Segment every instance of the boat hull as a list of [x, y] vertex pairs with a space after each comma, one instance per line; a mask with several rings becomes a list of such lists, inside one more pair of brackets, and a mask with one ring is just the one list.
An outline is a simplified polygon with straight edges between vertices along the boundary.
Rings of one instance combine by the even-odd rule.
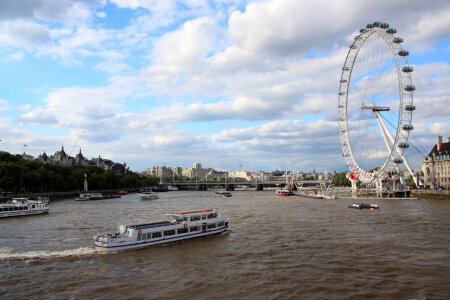
[[32, 215], [45, 214], [49, 212], [49, 208], [45, 208], [47, 209], [34, 210], [24, 211], [15, 211], [3, 212], [0, 214], [0, 218], [10, 217], [14, 217]]
[[114, 252], [119, 251], [132, 250], [149, 247], [151, 246], [168, 243], [195, 238], [207, 236], [211, 235], [220, 234], [228, 230], [228, 222], [223, 227], [215, 229], [208, 230], [203, 232], [189, 233], [177, 236], [169, 237], [165, 237], [160, 239], [148, 241], [142, 241], [133, 243], [123, 244], [124, 245], [117, 244], [109, 246], [100, 246], [96, 245], [94, 246], [95, 250], [105, 252]]

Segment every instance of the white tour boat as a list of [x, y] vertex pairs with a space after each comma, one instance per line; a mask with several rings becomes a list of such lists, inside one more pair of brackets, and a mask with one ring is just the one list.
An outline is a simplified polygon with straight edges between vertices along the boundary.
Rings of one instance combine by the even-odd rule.
[[140, 193], [139, 198], [141, 200], [152, 200], [157, 199], [159, 198], [158, 194], [151, 191], [145, 191]]
[[205, 209], [207, 210], [201, 210], [181, 212], [172, 214], [167, 214], [171, 221], [166, 221], [142, 224], [134, 225], [119, 225], [119, 233], [107, 234], [95, 234], [94, 239], [95, 249], [101, 251], [117, 251], [141, 248], [149, 246], [171, 242], [221, 233], [228, 230], [228, 221], [215, 210]]
[[6, 202], [0, 203], [0, 217], [7, 217], [20, 216], [40, 214], [49, 213], [48, 201], [34, 200], [29, 200], [26, 198], [13, 198]]

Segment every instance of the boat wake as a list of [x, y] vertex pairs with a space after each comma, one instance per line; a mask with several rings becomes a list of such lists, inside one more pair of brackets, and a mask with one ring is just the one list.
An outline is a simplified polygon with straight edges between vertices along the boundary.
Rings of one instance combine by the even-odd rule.
[[82, 256], [91, 255], [97, 253], [93, 247], [83, 247], [81, 248], [75, 249], [48, 251], [49, 250], [31, 251], [18, 251], [17, 249], [7, 248], [0, 248], [0, 260], [17, 259], [17, 260], [24, 259], [30, 259], [51, 258], [55, 258], [77, 256]]

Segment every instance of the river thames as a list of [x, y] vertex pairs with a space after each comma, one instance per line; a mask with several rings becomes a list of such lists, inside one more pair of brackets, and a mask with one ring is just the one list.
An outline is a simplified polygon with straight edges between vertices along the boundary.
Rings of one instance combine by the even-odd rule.
[[[275, 196], [273, 191], [234, 191], [232, 198], [218, 198], [213, 196], [213, 191], [180, 191], [159, 194], [160, 198], [152, 201], [140, 201], [137, 194], [129, 194], [119, 199], [79, 202], [69, 199], [50, 202], [50, 215], [0, 219], [0, 299], [258, 299], [363, 299], [368, 298], [391, 299], [450, 299], [450, 201], [436, 200], [378, 200], [379, 210], [361, 210], [348, 208], [351, 200], [314, 200], [296, 196], [281, 198]], [[119, 224], [130, 224], [164, 220], [167, 212], [214, 208], [230, 219], [230, 233], [131, 251], [103, 254], [94, 251], [92, 237], [95, 233], [116, 232]]]

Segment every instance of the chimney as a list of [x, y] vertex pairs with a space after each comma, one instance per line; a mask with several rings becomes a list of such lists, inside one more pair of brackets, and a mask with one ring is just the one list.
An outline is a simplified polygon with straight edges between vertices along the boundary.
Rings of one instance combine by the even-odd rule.
[[439, 152], [441, 149], [442, 140], [442, 136], [438, 136], [437, 145], [437, 151]]

